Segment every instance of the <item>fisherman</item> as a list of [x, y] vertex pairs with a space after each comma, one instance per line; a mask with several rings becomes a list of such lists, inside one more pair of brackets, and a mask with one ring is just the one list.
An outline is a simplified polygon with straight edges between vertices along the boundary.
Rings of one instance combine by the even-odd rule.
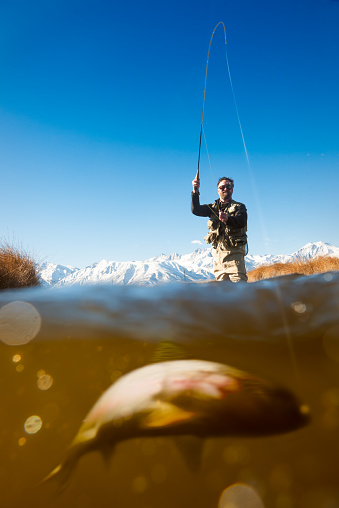
[[232, 199], [234, 184], [233, 178], [225, 177], [220, 178], [217, 184], [217, 190], [220, 197], [212, 204], [208, 204], [200, 205], [199, 194], [200, 180], [197, 173], [196, 178], [192, 181], [193, 191], [191, 195], [191, 210], [194, 215], [202, 217], [209, 217], [208, 226], [209, 232], [205, 238], [206, 243], [213, 245], [212, 251], [214, 263], [214, 274], [217, 281], [229, 280], [233, 282], [247, 281], [247, 277], [244, 257], [247, 253], [247, 211], [245, 205]]

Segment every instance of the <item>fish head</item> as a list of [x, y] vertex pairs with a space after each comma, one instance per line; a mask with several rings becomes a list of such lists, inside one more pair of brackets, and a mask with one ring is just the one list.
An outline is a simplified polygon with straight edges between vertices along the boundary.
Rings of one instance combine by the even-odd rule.
[[300, 402], [298, 398], [290, 390], [279, 387], [275, 388], [263, 382], [259, 387], [256, 379], [255, 387], [250, 388], [250, 384], [247, 379], [238, 391], [228, 395], [215, 409], [214, 421], [216, 422], [216, 432], [219, 434], [239, 436], [266, 436], [290, 432], [301, 428], [309, 424], [310, 420], [310, 411], [308, 407]]
[[185, 432], [207, 437], [213, 435], [262, 436], [289, 432], [300, 428], [308, 424], [310, 420], [310, 412], [307, 406], [301, 404], [297, 398], [290, 390], [273, 386], [267, 382], [244, 372], [229, 368], [222, 370], [219, 364], [212, 364], [214, 368], [198, 369], [183, 373], [178, 372], [172, 376], [168, 376], [165, 380], [157, 402], [158, 406], [156, 411], [150, 410], [145, 421], [140, 424], [157, 428], [165, 425], [169, 433], [179, 427]]

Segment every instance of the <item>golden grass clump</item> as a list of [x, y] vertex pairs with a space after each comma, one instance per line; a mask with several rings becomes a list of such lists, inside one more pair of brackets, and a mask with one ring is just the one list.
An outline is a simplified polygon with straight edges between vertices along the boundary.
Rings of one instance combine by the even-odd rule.
[[41, 281], [37, 266], [35, 262], [26, 252], [19, 250], [8, 244], [0, 245], [0, 289], [22, 288], [40, 285]]
[[330, 256], [323, 256], [308, 260], [297, 260], [286, 263], [277, 263], [269, 265], [263, 265], [248, 272], [248, 281], [251, 282], [291, 274], [310, 275], [318, 273], [333, 271], [339, 271], [339, 258]]

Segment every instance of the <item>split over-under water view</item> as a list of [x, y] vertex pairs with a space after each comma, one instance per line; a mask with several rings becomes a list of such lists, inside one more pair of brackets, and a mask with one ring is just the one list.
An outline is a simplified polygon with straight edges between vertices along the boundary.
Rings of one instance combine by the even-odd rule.
[[50, 289], [36, 288], [2, 292], [0, 296], [1, 327], [0, 334], [2, 393], [0, 435], [2, 453], [0, 507], [33, 506], [37, 508], [115, 506], [121, 508], [192, 507], [334, 507], [339, 497], [337, 473], [339, 413], [339, 355], [338, 272], [308, 276], [286, 276], [245, 285], [226, 283], [177, 284], [149, 287], [91, 286]]

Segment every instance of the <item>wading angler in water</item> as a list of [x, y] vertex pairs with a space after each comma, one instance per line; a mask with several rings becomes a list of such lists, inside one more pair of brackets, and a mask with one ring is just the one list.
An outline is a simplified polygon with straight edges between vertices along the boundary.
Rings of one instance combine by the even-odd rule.
[[217, 281], [229, 280], [233, 282], [247, 282], [247, 277], [245, 263], [245, 256], [248, 252], [247, 245], [247, 211], [245, 205], [232, 199], [234, 182], [231, 178], [225, 177], [220, 178], [217, 184], [217, 188], [219, 197], [213, 204], [200, 205], [199, 194], [200, 181], [198, 174], [192, 183], [193, 187], [193, 191], [191, 195], [191, 209], [193, 214], [202, 217], [209, 217], [208, 226], [209, 232], [205, 238], [205, 241], [213, 246], [212, 252], [214, 263], [214, 274]]

